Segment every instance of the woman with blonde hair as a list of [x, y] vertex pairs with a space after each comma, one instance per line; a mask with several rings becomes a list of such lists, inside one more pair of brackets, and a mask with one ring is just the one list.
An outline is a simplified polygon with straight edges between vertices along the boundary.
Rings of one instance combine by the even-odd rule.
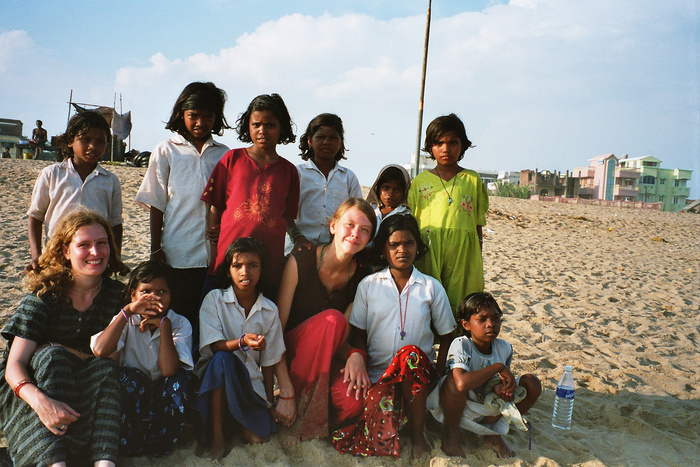
[[85, 461], [104, 466], [113, 465], [117, 462], [120, 415], [119, 383], [116, 364], [112, 360], [96, 358], [90, 351], [90, 337], [107, 326], [115, 312], [119, 310], [123, 285], [110, 277], [121, 263], [108, 222], [98, 214], [86, 210], [72, 211], [62, 219], [39, 259], [40, 272], [33, 271], [24, 279], [28, 292], [2, 332], [2, 336], [8, 341], [0, 369], [0, 425], [8, 440], [8, 449], [14, 465], [64, 465], [68, 462]]
[[331, 239], [330, 243], [296, 251], [289, 257], [283, 272], [277, 302], [284, 334], [290, 373], [296, 396], [298, 420], [289, 432], [282, 431], [284, 445], [298, 441], [329, 436], [329, 428], [343, 423], [348, 414], [355, 414], [355, 407], [344, 407], [348, 399], [345, 395], [351, 392], [359, 399], [364, 386], [369, 387], [369, 378], [360, 379], [355, 369], [364, 357], [346, 343], [349, 317], [358, 283], [370, 272], [361, 254], [375, 233], [376, 217], [368, 202], [355, 198], [348, 198], [337, 209], [329, 224]]

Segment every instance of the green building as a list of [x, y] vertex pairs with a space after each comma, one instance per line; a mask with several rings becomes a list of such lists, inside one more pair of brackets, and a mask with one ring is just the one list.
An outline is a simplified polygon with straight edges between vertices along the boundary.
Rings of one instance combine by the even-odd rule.
[[662, 211], [679, 212], [685, 205], [690, 192], [689, 182], [692, 170], [680, 169], [667, 169], [659, 167], [662, 161], [652, 156], [647, 156], [635, 158], [628, 158], [624, 157], [618, 161], [619, 167], [629, 169], [635, 169], [640, 175], [637, 181], [637, 201], [652, 203], [658, 202], [662, 204]]

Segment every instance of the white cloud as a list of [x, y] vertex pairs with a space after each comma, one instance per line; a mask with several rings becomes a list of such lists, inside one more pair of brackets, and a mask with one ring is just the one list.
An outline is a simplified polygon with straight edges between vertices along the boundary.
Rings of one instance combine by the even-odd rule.
[[[698, 153], [697, 53], [694, 26], [698, 5], [692, 0], [665, 2], [650, 0], [511, 0], [509, 4], [496, 4], [479, 12], [465, 12], [432, 20], [424, 124], [436, 116], [453, 111], [462, 117], [478, 148], [469, 153], [464, 165], [487, 169], [547, 168], [564, 170], [585, 164], [587, 159], [601, 153], [629, 153], [631, 158], [651, 153], [671, 166], [690, 167]], [[170, 134], [163, 128], [177, 95], [186, 84], [195, 80], [213, 81], [228, 92], [227, 116], [231, 124], [256, 94], [278, 92], [284, 97], [301, 134], [308, 120], [324, 110], [338, 113], [346, 124], [349, 167], [355, 170], [363, 183], [370, 184], [379, 168], [389, 162], [406, 162], [414, 150], [425, 17], [421, 15], [383, 21], [361, 14], [310, 16], [296, 13], [260, 24], [250, 32], [221, 31], [216, 39], [221, 48], [217, 53], [169, 57], [155, 49], [145, 66], [122, 66], [116, 70], [113, 91], [109, 83], [75, 77], [59, 69], [54, 81], [82, 83], [81, 95], [98, 97], [122, 92], [125, 110], [134, 111], [133, 146], [146, 150]], [[0, 34], [0, 67], [32, 47], [31, 39], [23, 31], [11, 42], [7, 33]], [[279, 151], [294, 162], [300, 162], [293, 146]], [[231, 146], [239, 144], [231, 130], [222, 139]]]
[[21, 64], [23, 58], [26, 58], [32, 48], [33, 44], [26, 31], [20, 30], [14, 30], [12, 31], [0, 32], [0, 72], [7, 72], [13, 66]]

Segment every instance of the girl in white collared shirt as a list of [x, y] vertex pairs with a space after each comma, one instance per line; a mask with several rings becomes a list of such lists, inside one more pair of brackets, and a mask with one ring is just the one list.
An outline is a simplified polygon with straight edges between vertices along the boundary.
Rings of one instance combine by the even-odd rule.
[[[364, 400], [355, 393], [349, 395], [359, 401], [359, 422], [333, 432], [333, 444], [339, 452], [367, 456], [390, 455], [398, 458], [400, 451], [398, 431], [407, 417], [410, 422], [413, 453], [417, 458], [430, 450], [423, 433], [426, 398], [432, 381], [444, 371], [446, 354], [456, 326], [445, 291], [438, 281], [419, 272], [413, 265], [415, 259], [425, 254], [427, 248], [421, 239], [416, 219], [409, 215], [390, 216], [383, 222], [375, 239], [375, 252], [388, 267], [367, 277], [359, 284], [349, 321], [351, 328], [350, 344], [362, 352], [366, 349], [365, 366], [349, 369], [347, 380], [365, 396]], [[435, 352], [432, 347], [436, 334], [440, 343], [440, 351], [434, 368]], [[363, 389], [369, 379], [370, 385]]]

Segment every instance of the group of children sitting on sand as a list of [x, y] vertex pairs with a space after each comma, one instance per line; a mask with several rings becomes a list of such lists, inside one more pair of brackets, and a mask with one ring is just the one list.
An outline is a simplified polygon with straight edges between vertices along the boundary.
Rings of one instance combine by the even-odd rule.
[[[335, 114], [321, 113], [310, 122], [299, 143], [303, 163], [296, 167], [277, 154], [277, 145], [295, 142], [290, 114], [278, 94], [256, 96], [234, 125], [240, 140], [250, 146], [231, 150], [211, 137], [231, 128], [224, 115], [225, 93], [212, 83], [194, 82], [185, 87], [176, 102], [166, 127], [174, 136], [156, 146], [135, 201], [150, 211], [150, 259], [132, 270], [123, 304], [107, 327], [91, 339], [94, 356], [118, 359], [122, 392], [122, 454], [127, 455], [162, 455], [172, 450], [187, 422], [202, 423], [202, 456], [223, 457], [230, 418], [248, 443], [265, 442], [280, 424], [291, 427], [297, 417], [298, 394], [285, 357], [285, 328], [280, 320], [277, 300], [287, 254], [328, 244], [342, 234], [341, 249], [355, 256], [343, 277], [321, 275], [326, 247], [319, 248], [317, 271], [323, 284], [340, 283], [344, 289], [360, 266], [367, 268], [346, 316], [350, 329], [343, 338], [350, 345], [344, 375], [348, 396], [360, 401], [363, 411], [330, 428], [333, 444], [339, 451], [363, 455], [399, 455], [398, 430], [408, 418], [414, 455], [430, 451], [423, 433], [426, 411], [446, 426], [441, 449], [450, 456], [464, 456], [459, 427], [481, 434], [501, 457], [515, 455], [500, 437], [535, 403], [542, 389], [535, 375], [514, 376], [510, 369], [513, 347], [499, 337], [503, 312], [491, 294], [484, 292], [482, 249], [489, 193], [477, 173], [458, 164], [471, 144], [460, 119], [454, 114], [438, 117], [427, 126], [424, 149], [437, 164], [412, 179], [401, 165], [387, 165], [380, 172], [367, 197], [374, 218], [363, 215], [360, 184], [354, 173], [338, 163], [345, 157], [343, 121]], [[88, 111], [74, 115], [63, 136], [67, 156], [63, 162], [43, 168], [34, 188], [28, 222], [31, 261], [24, 272], [37, 272], [44, 239], [51, 237], [59, 217], [79, 206], [99, 213], [110, 223], [119, 251], [123, 239], [121, 188], [118, 178], [98, 164], [110, 139], [110, 127], [100, 114]], [[463, 336], [452, 339], [456, 328]], [[441, 343], [437, 355], [432, 346]]]

